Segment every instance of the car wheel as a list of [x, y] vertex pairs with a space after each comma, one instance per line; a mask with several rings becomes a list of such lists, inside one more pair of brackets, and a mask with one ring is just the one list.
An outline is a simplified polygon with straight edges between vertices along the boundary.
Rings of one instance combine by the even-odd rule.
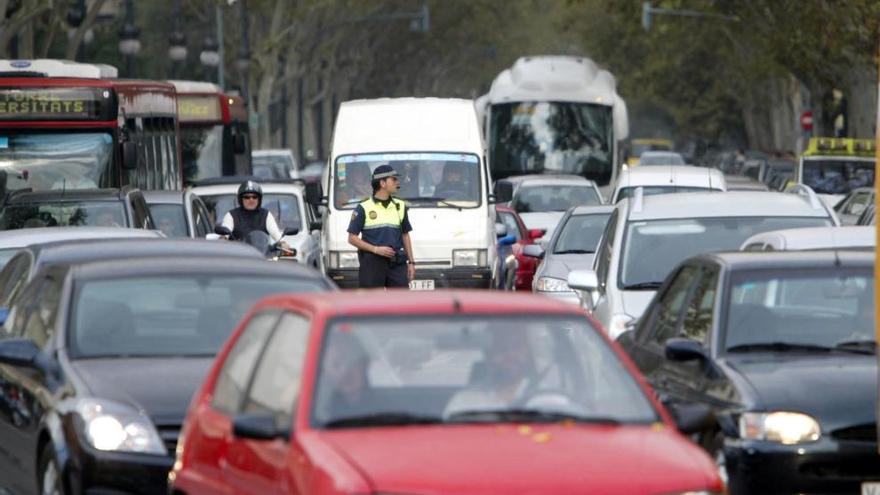
[[61, 474], [51, 444], [44, 447], [40, 456], [39, 463], [38, 479], [39, 493], [42, 495], [64, 495], [61, 479]]

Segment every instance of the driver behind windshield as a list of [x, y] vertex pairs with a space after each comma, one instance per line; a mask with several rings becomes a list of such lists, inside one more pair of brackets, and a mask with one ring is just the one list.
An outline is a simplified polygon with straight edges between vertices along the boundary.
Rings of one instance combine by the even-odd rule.
[[462, 168], [462, 164], [456, 163], [447, 163], [443, 170], [443, 176], [441, 182], [437, 184], [434, 192], [434, 196], [447, 200], [467, 200], [467, 186], [464, 180], [464, 174]]
[[528, 338], [528, 333], [522, 329], [503, 328], [491, 332], [491, 342], [484, 352], [484, 360], [475, 364], [471, 372], [471, 377], [469, 385], [456, 393], [447, 405], [443, 415], [447, 417], [461, 411], [512, 409], [517, 401], [528, 396], [530, 390], [537, 385], [537, 373]]
[[348, 164], [346, 173], [344, 177], [340, 176], [340, 183], [345, 187], [339, 187], [336, 200], [338, 208], [355, 202], [359, 202], [371, 196], [372, 192], [371, 179], [371, 172], [369, 166], [364, 163]]

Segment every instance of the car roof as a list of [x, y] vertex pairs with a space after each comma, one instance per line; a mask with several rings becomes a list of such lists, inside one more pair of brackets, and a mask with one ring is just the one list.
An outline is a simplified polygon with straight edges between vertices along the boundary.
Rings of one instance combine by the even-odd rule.
[[846, 248], [859, 247], [868, 247], [876, 245], [876, 230], [874, 226], [844, 226], [840, 227], [820, 227], [785, 229], [760, 233], [753, 236], [746, 240], [742, 246], [760, 243], [768, 243], [782, 245], [782, 249], [789, 250]]
[[721, 217], [751, 217], [760, 216], [783, 217], [814, 217], [831, 219], [829, 213], [820, 205], [814, 208], [808, 199], [796, 194], [773, 192], [729, 191], [724, 193], [714, 192], [697, 192], [682, 194], [646, 195], [642, 197], [642, 207], [640, 211], [636, 211], [631, 208], [639, 196], [622, 199], [618, 204], [628, 208], [630, 220]]
[[129, 188], [107, 188], [103, 189], [82, 189], [60, 190], [36, 191], [28, 191], [24, 190], [14, 191], [7, 197], [5, 203], [10, 204], [40, 202], [40, 203], [51, 202], [61, 202], [91, 200], [106, 201], [119, 201], [125, 198], [128, 193], [135, 191], [135, 189]]
[[575, 305], [537, 295], [483, 290], [394, 291], [390, 293], [380, 290], [358, 290], [344, 292], [315, 294], [305, 297], [294, 295], [286, 295], [271, 297], [264, 302], [267, 306], [290, 304], [308, 308], [315, 312], [322, 313], [328, 316], [368, 315], [385, 316], [412, 314], [551, 314], [584, 316], [583, 311]]
[[600, 205], [578, 206], [574, 207], [570, 210], [572, 216], [584, 215], [603, 214], [610, 214], [614, 209], [616, 205], [605, 204], [607, 205]]
[[187, 191], [142, 191], [145, 201], [149, 204], [184, 204]]
[[571, 174], [526, 174], [524, 175], [509, 176], [498, 180], [509, 182], [516, 184], [520, 184], [523, 182], [537, 180], [555, 180], [570, 181], [587, 182], [591, 183], [591, 181], [582, 176]]
[[722, 189], [726, 187], [726, 182], [724, 176], [719, 170], [710, 168], [682, 165], [658, 165], [660, 166], [630, 167], [621, 172], [617, 187], [658, 186], [668, 185], [673, 186], [686, 186], [709, 187], [717, 189]]
[[722, 264], [730, 270], [753, 270], [758, 269], [777, 270], [793, 270], [815, 268], [864, 267], [874, 267], [874, 249], [865, 250], [835, 250], [795, 251], [729, 252], [705, 254], [697, 256], [691, 260], [701, 259]]
[[21, 247], [59, 241], [83, 239], [126, 238], [164, 238], [160, 232], [152, 230], [112, 227], [44, 227], [40, 228], [21, 229], [8, 231], [0, 231], [0, 249]]
[[179, 256], [143, 257], [70, 263], [63, 263], [73, 269], [75, 278], [84, 279], [119, 278], [140, 276], [165, 275], [213, 274], [222, 275], [246, 275], [254, 278], [269, 277], [292, 277], [325, 281], [328, 287], [333, 287], [321, 274], [310, 268], [297, 263], [273, 262], [260, 258], [252, 259], [250, 258], [206, 255], [201, 257]]
[[252, 258], [265, 261], [263, 254], [246, 243], [223, 241], [213, 241], [176, 238], [172, 239], [99, 239], [53, 242], [27, 248], [32, 251], [40, 263], [68, 263], [111, 258], [121, 258], [167, 256], [191, 256], [195, 257], [210, 256], [217, 256], [241, 258]]

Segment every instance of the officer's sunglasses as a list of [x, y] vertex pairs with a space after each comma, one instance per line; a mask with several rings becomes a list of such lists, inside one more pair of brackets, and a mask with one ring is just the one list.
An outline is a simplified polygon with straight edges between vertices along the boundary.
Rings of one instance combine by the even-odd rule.
[[246, 200], [253, 199], [255, 200], [259, 198], [258, 197], [257, 195], [249, 194], [245, 194], [247, 195], [242, 195], [242, 199]]

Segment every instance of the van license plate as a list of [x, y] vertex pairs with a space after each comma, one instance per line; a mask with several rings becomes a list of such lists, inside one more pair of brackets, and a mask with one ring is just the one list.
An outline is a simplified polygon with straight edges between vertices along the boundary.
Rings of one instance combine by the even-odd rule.
[[409, 286], [410, 290], [434, 290], [434, 280], [413, 280], [409, 282]]
[[880, 482], [866, 482], [861, 484], [861, 495], [880, 495]]

